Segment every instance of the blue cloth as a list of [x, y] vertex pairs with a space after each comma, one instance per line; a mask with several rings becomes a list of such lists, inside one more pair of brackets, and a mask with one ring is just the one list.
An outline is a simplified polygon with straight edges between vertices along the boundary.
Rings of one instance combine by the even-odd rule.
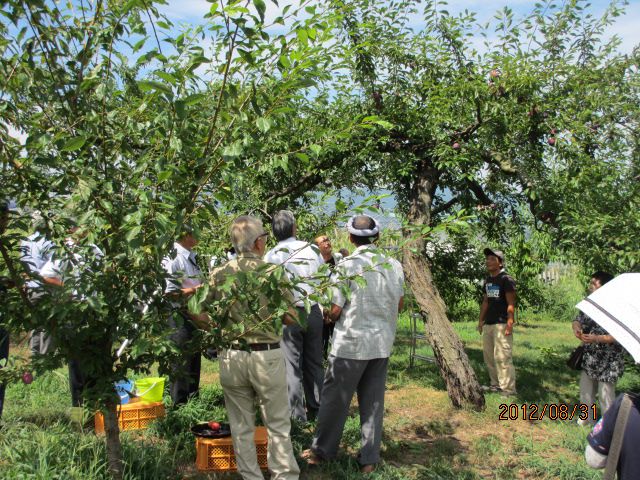
[[[632, 404], [623, 439], [617, 470], [619, 480], [633, 480], [640, 479], [640, 455], [638, 455], [638, 445], [640, 445], [640, 397], [631, 394]], [[602, 455], [608, 455], [612, 440], [616, 421], [621, 404], [622, 399], [622, 395], [619, 395], [612, 406], [608, 409], [589, 435], [587, 439], [589, 443], [594, 450]]]

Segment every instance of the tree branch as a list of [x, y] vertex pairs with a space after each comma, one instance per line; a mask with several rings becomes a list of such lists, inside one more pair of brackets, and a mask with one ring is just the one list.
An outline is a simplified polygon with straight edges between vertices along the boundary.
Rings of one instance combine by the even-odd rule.
[[455, 204], [462, 200], [462, 195], [457, 195], [446, 202], [433, 208], [431, 212], [431, 216], [434, 216], [439, 214], [447, 210]]
[[467, 180], [466, 182], [469, 189], [475, 196], [483, 205], [490, 205], [494, 203], [490, 197], [485, 193], [481, 185], [475, 181], [471, 180]]

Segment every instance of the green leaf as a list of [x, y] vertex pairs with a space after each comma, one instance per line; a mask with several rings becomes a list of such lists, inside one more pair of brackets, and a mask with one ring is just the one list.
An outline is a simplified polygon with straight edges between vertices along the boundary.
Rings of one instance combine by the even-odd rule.
[[161, 183], [165, 181], [170, 178], [173, 174], [173, 170], [167, 170], [160, 172], [158, 175], [158, 183]]
[[140, 226], [135, 226], [132, 228], [126, 233], [125, 238], [128, 243], [131, 243], [140, 234], [142, 227]]
[[160, 82], [147, 80], [142, 80], [137, 82], [138, 86], [142, 92], [146, 92], [154, 90], [158, 90], [162, 92], [166, 93], [170, 95], [173, 93], [171, 88], [167, 85]]
[[188, 72], [192, 72], [196, 69], [202, 64], [211, 63], [210, 59], [202, 55], [194, 55], [190, 60], [188, 68]]
[[279, 57], [279, 62], [283, 67], [288, 68], [291, 64], [290, 59], [285, 55], [284, 54]]
[[166, 72], [162, 71], [155, 71], [156, 75], [167, 82], [168, 82], [173, 85], [175, 85], [177, 81], [177, 79], [172, 75]]
[[175, 108], [177, 116], [180, 120], [182, 120], [186, 118], [186, 114], [185, 101], [183, 100], [177, 100], [174, 105], [175, 105]]
[[383, 120], [376, 120], [374, 123], [388, 130], [393, 128], [393, 124], [387, 121]]
[[207, 95], [202, 93], [197, 93], [188, 96], [184, 98], [184, 104], [187, 106], [191, 106], [201, 102], [203, 100], [207, 97]]
[[249, 64], [254, 64], [255, 60], [253, 54], [249, 51], [244, 49], [238, 48], [237, 50], [240, 55], [245, 62]]
[[265, 0], [253, 0], [253, 3], [257, 11], [259, 16], [260, 16], [261, 22], [264, 22], [265, 15], [266, 9], [266, 5], [264, 1]]
[[256, 125], [259, 130], [264, 133], [268, 132], [271, 127], [271, 120], [267, 118], [261, 117], [256, 120]]
[[313, 144], [309, 146], [309, 148], [317, 158], [319, 155], [322, 149], [321, 145]]
[[140, 40], [133, 45], [132, 49], [133, 53], [135, 53], [141, 49], [144, 45], [148, 39], [148, 37], [146, 36]]
[[238, 157], [242, 154], [243, 148], [242, 150], [242, 145], [240, 142], [236, 142], [231, 145], [227, 146], [223, 151], [223, 155], [224, 157], [233, 158]]
[[87, 201], [91, 197], [92, 193], [93, 181], [83, 179], [79, 179], [78, 184], [77, 190], [78, 194], [82, 200]]
[[86, 137], [82, 136], [77, 136], [68, 140], [61, 149], [61, 151], [73, 151], [78, 150], [83, 147], [86, 141]]
[[298, 29], [296, 32], [297, 37], [299, 41], [303, 46], [307, 46], [308, 44], [308, 35], [306, 30], [304, 29]]

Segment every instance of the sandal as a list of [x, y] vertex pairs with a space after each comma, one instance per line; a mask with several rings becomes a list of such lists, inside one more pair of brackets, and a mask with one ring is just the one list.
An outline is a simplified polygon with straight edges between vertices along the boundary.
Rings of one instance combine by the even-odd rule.
[[369, 464], [367, 465], [362, 465], [360, 469], [360, 471], [362, 474], [367, 475], [372, 473], [375, 471], [377, 464]]
[[305, 460], [308, 465], [320, 465], [324, 460], [313, 452], [311, 449], [307, 449], [301, 452], [301, 458]]

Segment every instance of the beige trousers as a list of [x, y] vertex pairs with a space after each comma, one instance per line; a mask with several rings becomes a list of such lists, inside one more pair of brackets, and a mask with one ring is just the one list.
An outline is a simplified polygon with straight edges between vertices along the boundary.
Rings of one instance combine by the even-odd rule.
[[255, 409], [256, 401], [259, 406], [262, 418], [268, 432], [268, 444], [267, 461], [272, 480], [298, 480], [300, 471], [294, 456], [290, 435], [290, 412], [288, 398], [284, 357], [281, 349], [251, 352], [230, 349], [221, 351], [219, 356], [220, 370], [220, 382], [222, 386], [232, 434], [232, 440], [239, 472], [245, 480], [264, 480], [259, 466], [254, 443], [255, 419]]
[[513, 334], [506, 336], [504, 332], [506, 328], [506, 324], [495, 324], [493, 325], [484, 325], [482, 330], [483, 334], [483, 352], [484, 360], [487, 366], [490, 378], [491, 386], [497, 386], [506, 394], [516, 394], [516, 377], [512, 359]]
[[[602, 416], [614, 402], [616, 397], [615, 392], [616, 383], [602, 382], [587, 375], [585, 371], [582, 369], [580, 380], [580, 403], [591, 406], [596, 403], [596, 391], [600, 404], [600, 410], [597, 412], [599, 416]], [[596, 422], [591, 414], [592, 410], [590, 409], [590, 414], [588, 418], [588, 423], [595, 424]]]

